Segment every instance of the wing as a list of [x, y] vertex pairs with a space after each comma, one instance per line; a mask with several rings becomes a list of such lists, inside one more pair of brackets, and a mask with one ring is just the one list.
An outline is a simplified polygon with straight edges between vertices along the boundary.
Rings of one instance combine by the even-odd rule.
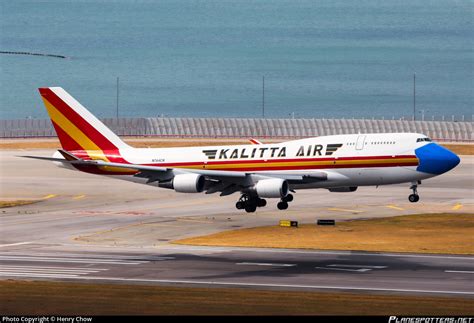
[[287, 174], [280, 172], [261, 172], [259, 173], [230, 171], [180, 168], [174, 168], [133, 164], [128, 164], [108, 162], [101, 160], [87, 160], [81, 159], [64, 150], [58, 150], [64, 158], [45, 157], [33, 156], [20, 156], [20, 157], [59, 162], [76, 166], [86, 166], [115, 168], [131, 170], [136, 172], [133, 176], [147, 179], [147, 184], [154, 182], [170, 181], [175, 175], [192, 173], [203, 175], [206, 180], [206, 184], [205, 188], [206, 194], [221, 192], [221, 196], [228, 195], [254, 185], [260, 180], [272, 178], [278, 178], [287, 180], [291, 188], [291, 184], [309, 183], [327, 180], [327, 173], [323, 172], [313, 172], [310, 174]]

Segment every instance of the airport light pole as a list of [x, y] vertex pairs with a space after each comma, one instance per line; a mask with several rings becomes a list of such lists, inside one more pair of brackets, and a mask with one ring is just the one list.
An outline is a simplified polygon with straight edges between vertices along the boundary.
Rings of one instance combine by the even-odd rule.
[[265, 78], [263, 75], [262, 80], [262, 118], [265, 118]]
[[413, 121], [417, 120], [416, 119], [416, 71], [413, 76]]
[[116, 86], [116, 117], [118, 120], [119, 116], [119, 77], [117, 77]]

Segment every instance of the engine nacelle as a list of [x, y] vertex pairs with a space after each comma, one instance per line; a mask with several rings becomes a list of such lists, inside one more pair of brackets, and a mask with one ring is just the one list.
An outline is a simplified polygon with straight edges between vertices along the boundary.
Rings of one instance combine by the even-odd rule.
[[356, 191], [358, 187], [336, 187], [334, 188], [329, 188], [328, 190], [331, 192], [352, 192]]
[[276, 179], [269, 179], [261, 180], [255, 184], [254, 188], [258, 196], [264, 198], [282, 198], [288, 195], [289, 190], [289, 186], [286, 180], [280, 179], [274, 178]]
[[172, 180], [158, 183], [158, 187], [173, 189], [177, 192], [186, 193], [198, 193], [204, 191], [205, 179], [202, 175], [196, 174], [180, 174], [175, 176]]

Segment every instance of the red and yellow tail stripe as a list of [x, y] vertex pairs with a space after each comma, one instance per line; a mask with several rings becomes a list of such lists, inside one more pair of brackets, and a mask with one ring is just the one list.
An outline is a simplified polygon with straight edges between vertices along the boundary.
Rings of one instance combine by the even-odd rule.
[[96, 119], [87, 120], [76, 111], [62, 98], [53, 90], [56, 88], [40, 88], [39, 90], [49, 115], [57, 132], [62, 145], [65, 150], [116, 150], [118, 147], [97, 130], [91, 123], [101, 122]]
[[[87, 159], [109, 161], [106, 151], [116, 152], [113, 155], [118, 155], [118, 148], [127, 146], [100, 121], [63, 89], [54, 88], [40, 88], [39, 90], [45, 106], [62, 146], [64, 150], [72, 152], [81, 152], [81, 158]], [[102, 167], [103, 170], [121, 173], [130, 173], [129, 170], [107, 167]]]

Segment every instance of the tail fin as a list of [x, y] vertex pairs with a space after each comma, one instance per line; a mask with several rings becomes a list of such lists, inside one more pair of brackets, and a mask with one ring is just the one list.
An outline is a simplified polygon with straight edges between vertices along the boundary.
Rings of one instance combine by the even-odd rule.
[[130, 147], [126, 144], [106, 126], [70, 95], [65, 90], [60, 87], [51, 87], [47, 88], [40, 88], [39, 90], [58, 137], [64, 150], [70, 151], [77, 150], [116, 150]]

